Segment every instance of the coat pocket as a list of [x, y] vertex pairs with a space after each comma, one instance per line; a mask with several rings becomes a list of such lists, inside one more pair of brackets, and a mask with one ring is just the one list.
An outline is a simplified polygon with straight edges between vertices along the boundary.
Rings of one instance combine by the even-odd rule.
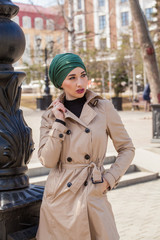
[[55, 194], [56, 180], [55, 176], [56, 174], [56, 169], [52, 169], [49, 174], [46, 182], [45, 187], [44, 196], [47, 198], [51, 198], [53, 199]]
[[108, 191], [105, 180], [104, 182], [97, 184], [95, 184], [96, 190], [99, 196], [100, 195], [105, 196], [105, 195]]

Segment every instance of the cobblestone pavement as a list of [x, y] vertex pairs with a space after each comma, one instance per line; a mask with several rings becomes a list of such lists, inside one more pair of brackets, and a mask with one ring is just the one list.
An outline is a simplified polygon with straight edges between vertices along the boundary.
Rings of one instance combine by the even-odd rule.
[[120, 236], [120, 240], [160, 240], [160, 179], [153, 181], [135, 185], [123, 188], [121, 188], [108, 192], [108, 198], [111, 203]]

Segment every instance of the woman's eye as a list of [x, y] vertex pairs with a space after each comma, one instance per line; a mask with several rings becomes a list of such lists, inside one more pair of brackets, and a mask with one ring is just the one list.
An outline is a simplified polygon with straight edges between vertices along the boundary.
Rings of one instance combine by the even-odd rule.
[[69, 80], [71, 80], [75, 79], [75, 77], [70, 77]]
[[87, 76], [86, 72], [85, 74], [82, 74], [81, 77], [86, 77]]

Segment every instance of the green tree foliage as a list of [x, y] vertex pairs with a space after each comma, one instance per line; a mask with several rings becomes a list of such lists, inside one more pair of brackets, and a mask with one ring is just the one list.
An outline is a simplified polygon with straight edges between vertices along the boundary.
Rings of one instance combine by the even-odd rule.
[[106, 92], [107, 92], [108, 88], [108, 64], [106, 58], [104, 58], [104, 55], [107, 56], [107, 50], [103, 51], [103, 57], [102, 54], [99, 49], [94, 48], [92, 49], [86, 49], [88, 50], [81, 49], [77, 52], [82, 58], [86, 66], [89, 80], [94, 79], [94, 83], [93, 84], [94, 90], [101, 93]]
[[122, 66], [121, 66], [117, 68], [114, 74], [115, 74], [113, 79], [112, 82], [116, 98], [117, 97], [119, 97], [119, 94], [125, 91], [126, 87], [128, 83], [128, 76], [126, 71], [124, 67]]

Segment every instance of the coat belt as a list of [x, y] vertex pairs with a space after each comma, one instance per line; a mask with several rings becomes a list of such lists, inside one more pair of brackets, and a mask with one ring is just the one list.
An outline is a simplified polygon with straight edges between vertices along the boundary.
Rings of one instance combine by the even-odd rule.
[[102, 183], [103, 181], [101, 171], [101, 167], [97, 167], [97, 165], [93, 162], [89, 163], [91, 164], [62, 164], [62, 168], [68, 169], [72, 169], [82, 168], [82, 170], [76, 178], [70, 187], [70, 190], [74, 193], [76, 193], [79, 189], [84, 183], [88, 177], [90, 169], [92, 169], [91, 177], [92, 181], [92, 183], [96, 184], [98, 183]]

